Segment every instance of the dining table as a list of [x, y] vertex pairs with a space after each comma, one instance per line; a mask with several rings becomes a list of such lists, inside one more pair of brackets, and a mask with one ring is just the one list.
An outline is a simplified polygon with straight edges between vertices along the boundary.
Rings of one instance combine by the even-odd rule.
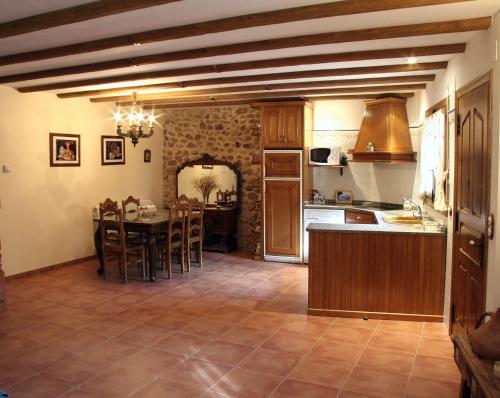
[[[159, 235], [167, 232], [169, 217], [169, 213], [167, 209], [157, 210], [154, 214], [139, 215], [138, 213], [125, 213], [124, 218], [124, 227], [126, 232], [132, 232], [144, 234], [146, 244], [149, 274], [150, 283], [156, 281], [156, 245]], [[97, 272], [103, 275], [104, 269], [101, 234], [98, 226], [94, 234], [94, 241], [97, 254], [100, 263], [100, 267]], [[93, 221], [99, 225], [99, 218], [94, 217]]]

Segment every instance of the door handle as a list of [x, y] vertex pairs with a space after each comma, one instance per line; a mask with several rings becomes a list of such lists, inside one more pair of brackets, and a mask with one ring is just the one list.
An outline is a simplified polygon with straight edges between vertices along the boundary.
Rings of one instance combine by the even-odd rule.
[[469, 241], [469, 245], [472, 246], [482, 246], [482, 241], [476, 241], [472, 239]]

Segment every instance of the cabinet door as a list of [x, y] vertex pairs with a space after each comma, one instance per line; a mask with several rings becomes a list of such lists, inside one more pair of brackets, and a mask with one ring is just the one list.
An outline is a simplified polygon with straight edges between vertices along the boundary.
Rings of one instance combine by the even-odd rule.
[[281, 256], [300, 256], [300, 181], [265, 181], [265, 254]]
[[283, 144], [283, 108], [280, 106], [268, 106], [262, 108], [262, 133], [264, 144], [264, 148], [280, 148]]
[[303, 106], [285, 106], [283, 109], [283, 136], [282, 143], [281, 147], [288, 148], [302, 148], [303, 144], [303, 136], [304, 132], [303, 127]]
[[264, 173], [265, 177], [277, 177], [300, 178], [301, 162], [301, 158], [300, 153], [264, 153]]

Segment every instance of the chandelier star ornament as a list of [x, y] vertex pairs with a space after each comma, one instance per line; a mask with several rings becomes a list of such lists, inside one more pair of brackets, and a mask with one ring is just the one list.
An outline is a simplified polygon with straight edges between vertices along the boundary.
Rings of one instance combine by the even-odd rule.
[[[121, 137], [130, 138], [135, 148], [140, 138], [150, 138], [154, 133], [154, 123], [156, 118], [152, 110], [150, 114], [144, 114], [141, 108], [137, 106], [137, 102], [136, 97], [137, 93], [133, 93], [133, 104], [129, 113], [124, 116], [127, 121], [126, 133], [122, 131], [122, 122], [124, 117], [119, 110], [113, 114], [116, 124], [116, 134]], [[144, 127], [147, 123], [148, 127]], [[145, 131], [147, 129], [147, 134]]]

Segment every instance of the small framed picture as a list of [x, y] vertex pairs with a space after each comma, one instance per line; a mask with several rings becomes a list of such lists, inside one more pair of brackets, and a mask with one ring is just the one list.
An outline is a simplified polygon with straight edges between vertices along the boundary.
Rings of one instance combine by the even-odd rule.
[[150, 163], [151, 161], [151, 150], [147, 149], [145, 149], [144, 152], [144, 162], [146, 163]]
[[50, 149], [50, 167], [80, 167], [80, 135], [72, 134], [61, 134], [49, 133]]
[[101, 161], [102, 165], [114, 165], [125, 164], [125, 141], [123, 137], [111, 136], [101, 136]]
[[352, 191], [348, 190], [336, 190], [335, 193], [335, 197], [336, 203], [338, 203], [351, 204], [353, 199], [352, 198]]

